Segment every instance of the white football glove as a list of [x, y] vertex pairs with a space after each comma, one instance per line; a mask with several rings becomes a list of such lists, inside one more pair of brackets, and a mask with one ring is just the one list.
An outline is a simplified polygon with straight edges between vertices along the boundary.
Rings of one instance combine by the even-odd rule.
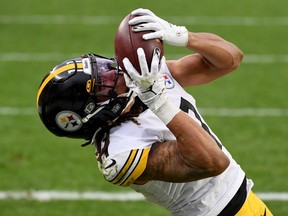
[[142, 31], [154, 31], [156, 32], [148, 33], [143, 35], [143, 39], [146, 40], [158, 38], [167, 43], [168, 44], [176, 46], [186, 46], [188, 42], [188, 30], [183, 26], [177, 26], [170, 23], [156, 16], [154, 13], [147, 9], [143, 9], [141, 8], [135, 10], [131, 12], [131, 14], [137, 16], [129, 21], [129, 25], [133, 25], [133, 31], [137, 32]]
[[129, 75], [124, 74], [125, 81], [128, 88], [136, 93], [142, 102], [148, 106], [165, 124], [168, 124], [172, 119], [180, 110], [171, 103], [168, 99], [166, 95], [166, 90], [165, 81], [163, 77], [163, 74], [165, 66], [165, 58], [163, 55], [159, 67], [160, 55], [158, 48], [154, 50], [153, 56], [151, 64], [151, 72], [149, 71], [144, 51], [141, 47], [137, 49], [138, 58], [141, 70], [141, 74], [135, 69], [127, 57], [123, 59], [123, 63], [126, 70]]
[[159, 69], [159, 64], [160, 58], [159, 60], [160, 53], [155, 48], [153, 55], [151, 66], [151, 72], [149, 71], [144, 51], [141, 47], [137, 51], [140, 66], [141, 70], [141, 76], [139, 73], [132, 65], [128, 58], [123, 59], [123, 63], [127, 72], [129, 75], [128, 77], [125, 73], [125, 78], [126, 84], [130, 89], [136, 93], [143, 103], [145, 103], [151, 110], [155, 111], [164, 103], [167, 98], [165, 92], [166, 92], [165, 81], [161, 73], [164, 68], [165, 57], [162, 58], [161, 63]]

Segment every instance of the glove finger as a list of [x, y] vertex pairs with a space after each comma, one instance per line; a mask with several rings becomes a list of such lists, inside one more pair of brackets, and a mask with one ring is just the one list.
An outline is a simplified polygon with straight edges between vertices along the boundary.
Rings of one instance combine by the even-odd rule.
[[132, 29], [134, 32], [147, 31], [157, 31], [161, 30], [161, 26], [160, 28], [159, 24], [155, 23], [143, 23], [132, 27]]
[[157, 21], [156, 17], [155, 17], [148, 15], [142, 15], [144, 16], [139, 16], [135, 17], [127, 22], [129, 23], [127, 24], [131, 25], [135, 25], [143, 23], [150, 23], [157, 22]]
[[124, 75], [124, 77], [126, 85], [129, 89], [134, 90], [132, 89], [136, 88], [136, 86], [133, 81], [129, 76], [129, 74], [128, 76], [125, 72]]
[[138, 48], [137, 51], [138, 58], [140, 67], [141, 68], [141, 72], [142, 76], [147, 76], [149, 74], [149, 70], [146, 58], [145, 53], [143, 49], [144, 48]]
[[162, 31], [156, 31], [158, 32], [154, 32], [145, 34], [142, 36], [144, 40], [147, 40], [159, 38], [161, 40], [165, 39], [164, 38]]
[[135, 16], [144, 15], [151, 15], [155, 16], [155, 14], [151, 11], [148, 9], [139, 8], [131, 12], [132, 15], [137, 15]]
[[153, 55], [151, 65], [151, 74], [153, 77], [157, 77], [156, 76], [158, 73], [159, 69], [160, 53], [161, 52], [159, 48], [155, 48], [153, 52]]
[[162, 56], [162, 58], [160, 62], [160, 66], [159, 73], [164, 73], [166, 68], [166, 57], [164, 56]]
[[123, 61], [122, 61], [125, 68], [130, 77], [133, 81], [138, 82], [139, 80], [140, 75], [139, 74], [132, 64], [128, 58], [124, 58]]

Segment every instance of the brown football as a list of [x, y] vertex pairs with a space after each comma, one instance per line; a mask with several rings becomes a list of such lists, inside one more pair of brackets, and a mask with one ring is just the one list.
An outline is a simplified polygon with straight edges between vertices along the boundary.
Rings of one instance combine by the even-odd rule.
[[118, 28], [116, 32], [114, 44], [115, 55], [119, 65], [124, 72], [126, 72], [122, 60], [126, 57], [128, 58], [138, 72], [141, 73], [141, 72], [138, 60], [137, 51], [138, 48], [142, 47], [144, 50], [149, 69], [150, 67], [153, 55], [154, 48], [160, 48], [160, 57], [162, 57], [164, 53], [164, 49], [163, 42], [159, 39], [144, 40], [142, 37], [144, 33], [148, 33], [151, 31], [133, 32], [132, 30], [132, 26], [128, 24], [128, 21], [134, 17], [133, 15], [129, 14], [123, 19]]

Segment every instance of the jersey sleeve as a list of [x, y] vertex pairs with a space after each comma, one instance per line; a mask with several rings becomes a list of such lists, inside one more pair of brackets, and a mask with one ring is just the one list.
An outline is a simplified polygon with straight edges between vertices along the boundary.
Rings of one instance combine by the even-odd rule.
[[146, 168], [148, 156], [150, 148], [145, 148], [143, 149], [135, 149], [120, 153], [115, 155], [102, 158], [102, 163], [98, 163], [99, 168], [103, 175], [106, 180], [111, 183], [117, 185], [121, 186], [126, 187], [133, 183], [143, 172]]

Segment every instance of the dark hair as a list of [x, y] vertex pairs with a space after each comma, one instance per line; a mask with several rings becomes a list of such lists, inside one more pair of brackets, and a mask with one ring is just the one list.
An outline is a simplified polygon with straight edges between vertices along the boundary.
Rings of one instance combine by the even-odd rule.
[[[91, 142], [95, 143], [96, 149], [96, 156], [97, 160], [101, 162], [101, 156], [104, 154], [108, 155], [108, 147], [110, 143], [110, 130], [114, 127], [118, 126], [125, 122], [130, 121], [131, 121], [137, 125], [141, 125], [140, 124], [134, 117], [138, 117], [140, 113], [147, 109], [146, 105], [145, 105], [140, 101], [138, 97], [137, 98], [136, 96], [134, 105], [132, 106], [130, 111], [121, 115], [116, 121], [107, 122], [107, 124], [98, 131], [93, 141], [92, 138], [90, 141], [85, 144], [81, 146], [85, 146], [91, 143]], [[104, 145], [102, 148], [102, 143], [104, 140]]]

